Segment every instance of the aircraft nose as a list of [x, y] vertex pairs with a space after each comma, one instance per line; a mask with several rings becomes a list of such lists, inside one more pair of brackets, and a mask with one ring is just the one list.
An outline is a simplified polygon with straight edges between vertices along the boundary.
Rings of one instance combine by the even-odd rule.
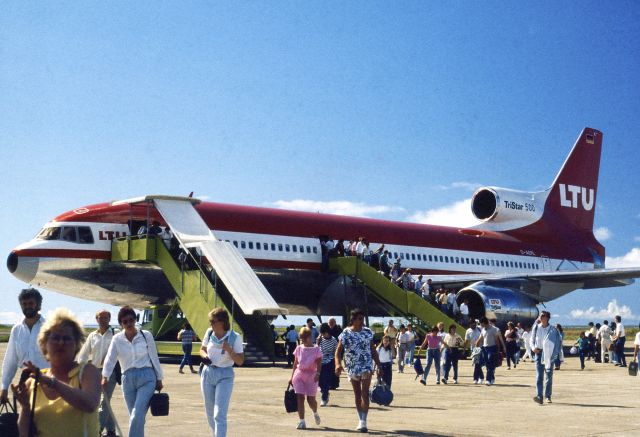
[[9, 255], [7, 259], [7, 267], [10, 273], [14, 274], [18, 267], [18, 257], [17, 255], [13, 250]]
[[38, 271], [39, 263], [39, 259], [36, 257], [28, 257], [22, 256], [14, 250], [9, 255], [7, 259], [7, 268], [11, 274], [12, 274], [17, 278], [25, 282], [30, 283], [33, 281]]

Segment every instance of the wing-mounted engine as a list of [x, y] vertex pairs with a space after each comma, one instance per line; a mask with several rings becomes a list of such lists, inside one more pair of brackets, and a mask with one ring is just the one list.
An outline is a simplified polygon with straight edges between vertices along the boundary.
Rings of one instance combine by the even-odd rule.
[[484, 222], [474, 227], [478, 229], [501, 231], [522, 227], [538, 221], [542, 216], [549, 190], [538, 192], [527, 192], [495, 187], [481, 187], [473, 193], [471, 205], [473, 216]]
[[460, 306], [467, 299], [470, 313], [470, 318], [475, 319], [485, 316], [490, 320], [495, 319], [499, 327], [503, 328], [508, 321], [521, 322], [524, 326], [531, 325], [537, 319], [539, 312], [535, 300], [519, 290], [527, 289], [531, 285], [525, 280], [514, 280], [512, 281], [477, 282], [464, 288], [457, 293], [456, 300]]

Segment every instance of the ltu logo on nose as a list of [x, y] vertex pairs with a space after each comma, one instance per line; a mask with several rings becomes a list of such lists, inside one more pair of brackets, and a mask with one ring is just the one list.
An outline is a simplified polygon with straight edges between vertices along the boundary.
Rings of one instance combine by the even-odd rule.
[[[578, 201], [580, 197], [582, 208], [588, 212], [593, 208], [594, 204], [595, 194], [594, 189], [590, 188], [590, 189], [583, 187], [572, 185], [559, 184], [560, 198], [560, 202], [561, 206], [565, 207], [578, 208]], [[570, 195], [568, 199], [567, 195], [567, 190]]]

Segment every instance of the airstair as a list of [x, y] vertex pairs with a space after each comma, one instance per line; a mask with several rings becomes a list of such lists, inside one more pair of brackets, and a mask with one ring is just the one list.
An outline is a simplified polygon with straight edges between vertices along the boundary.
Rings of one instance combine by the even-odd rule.
[[412, 291], [407, 292], [393, 283], [369, 265], [355, 257], [341, 257], [330, 260], [330, 269], [344, 276], [349, 276], [364, 286], [371, 295], [381, 302], [391, 316], [403, 317], [413, 322], [424, 330], [443, 321], [446, 327], [455, 324], [457, 333], [464, 338], [466, 329], [437, 308]]
[[130, 204], [143, 203], [152, 204], [167, 223], [182, 248], [186, 248], [197, 268], [188, 270], [178, 265], [160, 238], [129, 238], [112, 243], [112, 261], [145, 261], [158, 265], [175, 291], [179, 307], [198, 335], [203, 335], [209, 325], [208, 312], [215, 307], [224, 307], [231, 316], [233, 328], [242, 333], [245, 341], [264, 352], [271, 360], [274, 356], [273, 340], [267, 317], [287, 314], [287, 310], [278, 305], [237, 249], [228, 242], [217, 240], [193, 206], [200, 201], [192, 198], [162, 196], [145, 196], [145, 197], [116, 202], [113, 204]]

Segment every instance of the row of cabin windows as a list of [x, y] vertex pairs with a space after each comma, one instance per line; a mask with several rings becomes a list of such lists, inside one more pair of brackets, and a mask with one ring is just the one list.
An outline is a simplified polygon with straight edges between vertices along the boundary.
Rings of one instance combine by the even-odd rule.
[[309, 246], [278, 243], [265, 243], [248, 241], [250, 242], [232, 240], [234, 241], [226, 240], [228, 242], [232, 242], [235, 247], [237, 248], [253, 250], [255, 247], [255, 250], [273, 251], [301, 253], [312, 253], [317, 254], [319, 250], [315, 246], [313, 247]]
[[541, 268], [537, 263], [488, 259], [473, 258], [459, 257], [436, 255], [400, 253], [394, 251], [393, 256], [395, 259], [400, 258], [400, 259], [435, 262], [476, 265], [483, 266], [502, 267], [538, 270]]

